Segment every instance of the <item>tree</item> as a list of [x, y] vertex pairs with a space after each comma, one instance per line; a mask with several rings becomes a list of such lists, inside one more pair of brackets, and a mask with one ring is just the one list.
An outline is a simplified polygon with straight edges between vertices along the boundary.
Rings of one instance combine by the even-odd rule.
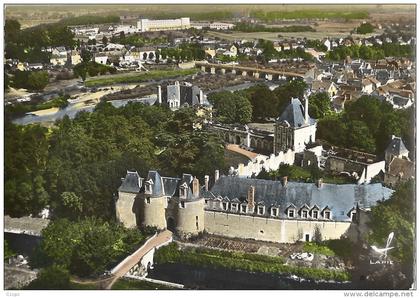
[[108, 38], [105, 36], [103, 36], [102, 41], [103, 44], [106, 45], [108, 44]]
[[396, 191], [392, 194], [391, 198], [386, 201], [378, 203], [375, 207], [372, 207], [371, 218], [369, 225], [371, 229], [368, 239], [370, 243], [378, 245], [384, 245], [388, 237], [389, 233], [394, 232], [395, 236], [392, 245], [394, 249], [390, 251], [391, 256], [401, 262], [405, 269], [410, 275], [412, 274], [414, 250], [414, 233], [415, 211], [415, 198], [414, 181], [411, 180], [405, 183], [400, 184]]
[[70, 289], [70, 275], [68, 271], [62, 266], [57, 265], [53, 265], [46, 268], [41, 269], [36, 279], [31, 282], [26, 288], [32, 290], [63, 290]]
[[35, 72], [30, 72], [27, 83], [28, 89], [33, 90], [40, 91], [44, 89], [47, 85], [49, 81], [48, 74], [48, 72], [44, 71], [33, 71]]
[[73, 71], [75, 75], [80, 77], [84, 83], [85, 79], [86, 81], [87, 73], [87, 68], [88, 70], [86, 63], [80, 63], [75, 66], [74, 65]]
[[314, 232], [312, 240], [313, 241], [318, 244], [322, 243], [323, 238], [322, 235], [321, 230], [319, 226], [320, 225], [315, 225], [314, 230]]
[[245, 124], [251, 122], [252, 112], [252, 108], [251, 104], [247, 98], [242, 94], [237, 92], [233, 93], [228, 91], [223, 91], [218, 93], [213, 93], [209, 95], [209, 100], [213, 103], [215, 108], [217, 111], [217, 116], [221, 122], [228, 123], [238, 123]]
[[81, 54], [81, 56], [82, 62], [86, 64], [87, 63], [91, 61], [93, 56], [92, 57], [92, 53], [88, 50], [86, 49], [82, 49]]
[[366, 34], [371, 33], [373, 32], [375, 28], [372, 24], [368, 23], [364, 23], [355, 29], [358, 34]]
[[309, 102], [309, 115], [314, 118], [316, 119], [320, 119], [332, 113], [331, 104], [331, 102], [329, 96], [326, 92], [321, 92], [323, 93], [316, 93], [311, 95], [308, 100]]

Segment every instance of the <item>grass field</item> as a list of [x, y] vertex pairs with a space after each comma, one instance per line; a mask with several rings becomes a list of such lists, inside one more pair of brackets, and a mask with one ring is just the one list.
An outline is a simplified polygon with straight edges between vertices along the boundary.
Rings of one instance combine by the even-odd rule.
[[200, 71], [199, 69], [190, 69], [182, 70], [178, 69], [170, 70], [156, 70], [134, 74], [124, 74], [110, 75], [103, 78], [97, 77], [89, 79], [85, 82], [85, 86], [90, 87], [104, 86], [109, 85], [116, 84], [131, 83], [135, 83], [144, 82], [149, 80], [162, 79], [174, 78], [180, 76], [186, 76], [194, 74]]

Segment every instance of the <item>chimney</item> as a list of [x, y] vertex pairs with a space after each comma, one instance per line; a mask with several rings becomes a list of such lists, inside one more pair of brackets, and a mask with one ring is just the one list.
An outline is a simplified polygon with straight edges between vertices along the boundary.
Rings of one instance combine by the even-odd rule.
[[254, 186], [250, 186], [248, 190], [247, 196], [248, 206], [248, 210], [249, 212], [253, 212], [255, 205], [255, 188]]
[[323, 179], [321, 178], [319, 179], [318, 179], [316, 184], [318, 188], [321, 188], [323, 184]]
[[308, 107], [308, 97], [306, 93], [304, 97], [305, 101], [305, 123], [308, 123], [309, 122]]
[[195, 176], [192, 183], [192, 187], [193, 197], [198, 197], [199, 195], [199, 188], [200, 186], [199, 181]]
[[214, 179], [215, 183], [218, 181], [219, 177], [219, 170], [215, 170], [215, 175]]
[[207, 175], [204, 176], [205, 190], [208, 191], [209, 189], [209, 176]]
[[159, 105], [162, 104], [162, 96], [161, 87], [159, 84], [157, 87], [157, 100]]
[[285, 175], [282, 179], [282, 184], [285, 188], [287, 185], [288, 181], [288, 177], [286, 176]]

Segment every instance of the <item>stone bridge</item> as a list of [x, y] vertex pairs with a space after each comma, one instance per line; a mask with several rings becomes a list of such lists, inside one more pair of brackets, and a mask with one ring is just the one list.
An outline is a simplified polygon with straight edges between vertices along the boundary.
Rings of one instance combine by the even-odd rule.
[[245, 76], [251, 76], [257, 78], [261, 78], [266, 79], [270, 81], [274, 80], [277, 81], [282, 79], [291, 78], [305, 78], [306, 74], [294, 72], [278, 70], [266, 68], [260, 68], [244, 66], [237, 65], [231, 64], [218, 64], [199, 62], [195, 62], [196, 67], [200, 67], [203, 72], [209, 72], [213, 74], [220, 73], [222, 74], [229, 73]]
[[120, 263], [110, 271], [111, 276], [107, 279], [105, 284], [103, 284], [103, 288], [107, 289], [111, 289], [113, 284], [120, 278], [128, 273], [132, 273], [133, 268], [145, 267], [145, 269], [153, 265], [153, 256], [155, 251], [160, 247], [172, 242], [172, 234], [169, 230], [165, 230], [157, 234], [156, 234], [149, 239], [137, 250], [134, 253], [127, 257]]

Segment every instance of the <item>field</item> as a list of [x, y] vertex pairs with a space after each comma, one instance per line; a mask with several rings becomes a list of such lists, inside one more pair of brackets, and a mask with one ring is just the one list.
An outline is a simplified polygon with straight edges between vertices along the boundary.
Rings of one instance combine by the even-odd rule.
[[[269, 12], [285, 12], [289, 15], [293, 15], [293, 12], [298, 11], [318, 10], [326, 13], [321, 14], [334, 16], [338, 13], [365, 12], [379, 14], [386, 17], [387, 19], [395, 13], [401, 14], [402, 13], [410, 12], [414, 20], [415, 14], [415, 9], [414, 5], [323, 5], [316, 4], [312, 5], [239, 5], [156, 5], [149, 5], [145, 4], [141, 5], [114, 5], [8, 5], [7, 4], [5, 13], [6, 18], [16, 18], [21, 22], [24, 28], [42, 23], [48, 23], [55, 22], [63, 18], [72, 17], [89, 14], [98, 15], [123, 15], [127, 14], [152, 18], [164, 18], [186, 16], [199, 19], [206, 16], [220, 15], [220, 20], [224, 19], [228, 20], [224, 15], [233, 15], [246, 16], [251, 14], [256, 11]], [[304, 13], [302, 16], [309, 15]]]
[[[306, 22], [295, 21], [293, 22], [289, 22], [284, 26], [301, 25], [308, 25], [313, 27], [317, 32], [243, 32], [238, 32], [234, 31], [231, 33], [226, 33], [211, 31], [207, 33], [208, 36], [221, 38], [229, 40], [246, 39], [246, 40], [259, 39], [264, 39], [273, 41], [278, 40], [280, 36], [284, 38], [291, 38], [322, 39], [326, 37], [335, 38], [343, 38], [348, 36], [352, 30], [359, 26], [362, 20], [351, 20], [347, 21], [328, 21]], [[376, 30], [374, 33], [365, 35], [353, 34], [353, 37], [368, 37], [368, 36], [381, 34], [382, 30]], [[270, 27], [281, 27], [278, 25], [274, 25]]]
[[85, 86], [90, 87], [103, 86], [115, 84], [135, 83], [147, 81], [149, 80], [160, 79], [174, 78], [174, 77], [191, 75], [196, 73], [200, 70], [196, 69], [190, 69], [184, 70], [174, 69], [172, 70], [155, 70], [146, 72], [126, 74], [110, 75], [106, 77], [97, 77], [89, 79], [85, 82]]

